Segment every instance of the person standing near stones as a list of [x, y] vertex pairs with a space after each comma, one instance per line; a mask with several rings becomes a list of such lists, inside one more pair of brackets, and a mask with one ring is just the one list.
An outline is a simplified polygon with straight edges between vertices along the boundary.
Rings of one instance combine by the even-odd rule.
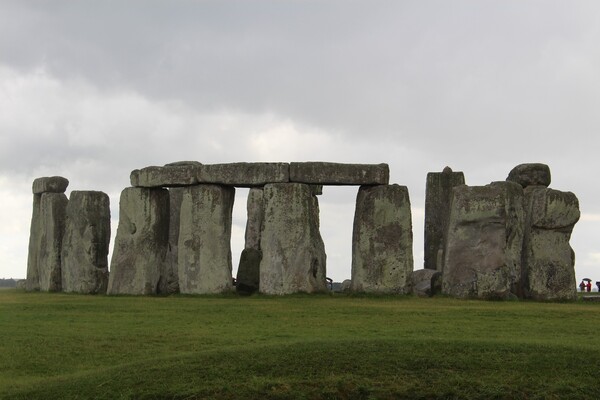
[[580, 291], [583, 292], [585, 291], [586, 287], [586, 285], [584, 281], [582, 280], [579, 286], [580, 287]]
[[587, 292], [591, 292], [591, 288], [592, 286], [591, 281], [588, 281], [586, 287], [587, 285]]

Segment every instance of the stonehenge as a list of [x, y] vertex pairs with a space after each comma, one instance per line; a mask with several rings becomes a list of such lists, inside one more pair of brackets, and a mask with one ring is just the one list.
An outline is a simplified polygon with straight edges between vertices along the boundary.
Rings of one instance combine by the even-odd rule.
[[[119, 206], [119, 221], [109, 269], [110, 212], [108, 195], [94, 191], [72, 191], [67, 199], [68, 180], [61, 177], [36, 178], [32, 184], [33, 204], [25, 290], [58, 291], [92, 294], [126, 295], [211, 294], [236, 292], [246, 295], [258, 292], [268, 295], [327, 292], [327, 252], [320, 232], [319, 199], [325, 185], [349, 185], [358, 187], [353, 225], [351, 279], [343, 283], [346, 291], [382, 294], [446, 295], [459, 298], [502, 299], [568, 300], [576, 298], [574, 265], [576, 257], [568, 241], [581, 213], [576, 195], [550, 188], [550, 167], [541, 163], [521, 164], [511, 170], [505, 180], [482, 186], [466, 186], [464, 174], [448, 168], [426, 175], [424, 269], [414, 271], [411, 204], [408, 187], [390, 183], [388, 164], [345, 164], [322, 162], [202, 164], [196, 161], [182, 161], [133, 170], [130, 175], [131, 186], [122, 190]], [[235, 280], [232, 276], [232, 213], [236, 187], [249, 188], [246, 206], [247, 216], [244, 245]]]

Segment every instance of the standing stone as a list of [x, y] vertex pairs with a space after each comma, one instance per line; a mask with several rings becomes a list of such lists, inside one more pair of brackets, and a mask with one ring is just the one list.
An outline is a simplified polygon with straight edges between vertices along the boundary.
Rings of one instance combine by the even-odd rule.
[[41, 234], [41, 218], [40, 216], [41, 194], [34, 194], [33, 203], [33, 209], [30, 230], [29, 245], [28, 250], [27, 273], [25, 287], [27, 291], [36, 291], [40, 290], [39, 261], [39, 254]]
[[180, 221], [181, 205], [183, 198], [184, 188], [177, 188], [173, 187], [169, 189], [169, 239], [166, 260], [161, 271], [158, 289], [158, 293], [163, 294], [172, 294], [179, 293], [178, 260], [178, 246], [180, 226]]
[[445, 254], [443, 277], [443, 292], [454, 297], [465, 298], [471, 297], [476, 298], [505, 299], [514, 297], [520, 282], [524, 216], [523, 207], [523, 189], [513, 182], [498, 182], [489, 185], [476, 187], [458, 186], [453, 189], [453, 195]]
[[265, 212], [260, 243], [263, 255], [260, 267], [260, 293], [281, 295], [299, 292], [309, 292], [326, 291], [326, 256], [316, 217], [318, 213], [318, 200], [312, 193], [311, 187], [305, 184], [291, 183], [266, 184], [264, 191]]
[[411, 275], [411, 284], [412, 294], [421, 297], [427, 297], [432, 296], [432, 290], [431, 292], [432, 282], [432, 278], [437, 272], [431, 269], [422, 269], [413, 271]]
[[126, 188], [121, 192], [119, 222], [111, 263], [111, 267], [107, 294], [116, 294], [147, 295], [157, 293], [157, 288], [167, 251], [169, 235], [169, 193], [167, 189], [137, 188]]
[[87, 294], [105, 294], [108, 284], [108, 256], [110, 237], [110, 213], [109, 198], [105, 193], [96, 191], [72, 191], [66, 210], [66, 224], [62, 250], [62, 291], [67, 292], [73, 292]]
[[47, 291], [52, 292], [61, 290], [61, 257], [62, 243], [65, 230], [65, 226], [66, 208], [68, 203], [68, 199], [64, 193], [43, 193], [41, 196], [39, 216], [40, 218], [39, 230], [40, 234], [39, 243], [38, 268], [39, 274], [39, 287], [41, 291]]
[[359, 189], [357, 197], [353, 231], [352, 252], [352, 290], [359, 292], [386, 293], [408, 293], [410, 289], [410, 277], [413, 270], [413, 258], [412, 247], [413, 243], [411, 211], [408, 189], [404, 186], [390, 185], [368, 187], [364, 186]]
[[240, 259], [236, 280], [236, 291], [241, 294], [251, 294], [257, 292], [259, 289], [260, 275], [260, 264], [262, 257], [261, 251], [254, 248], [248, 248], [243, 250]]
[[518, 165], [511, 170], [506, 180], [517, 183], [524, 188], [531, 186], [541, 186], [548, 187], [551, 182], [551, 173], [548, 165], [539, 163], [529, 163]]
[[525, 189], [527, 217], [524, 246], [524, 276], [525, 296], [538, 300], [576, 300], [576, 280], [574, 267], [575, 255], [569, 243], [570, 237], [574, 226], [580, 216], [578, 198], [572, 193], [548, 189], [542, 186], [530, 186]]
[[453, 172], [448, 166], [441, 173], [437, 172], [431, 172], [427, 174], [425, 210], [425, 235], [424, 242], [425, 246], [424, 259], [424, 268], [442, 271], [443, 251], [445, 243], [445, 237], [447, 230], [450, 211], [450, 206], [453, 187], [464, 184], [465, 180], [463, 172]]
[[254, 248], [252, 249], [260, 250], [260, 237], [264, 216], [264, 211], [263, 188], [251, 188], [249, 191], [247, 201], [247, 223], [245, 233], [245, 249]]
[[178, 246], [179, 284], [180, 292], [188, 294], [203, 294], [222, 293], [232, 290], [232, 260], [230, 243], [232, 224], [232, 214], [235, 191], [233, 187], [214, 185], [200, 185], [184, 188], [181, 209], [180, 229]]

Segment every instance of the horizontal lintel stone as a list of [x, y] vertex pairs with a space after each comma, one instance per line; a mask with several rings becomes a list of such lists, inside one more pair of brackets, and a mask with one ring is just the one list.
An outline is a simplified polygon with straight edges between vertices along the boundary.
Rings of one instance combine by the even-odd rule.
[[389, 166], [386, 164], [349, 164], [325, 162], [294, 162], [290, 164], [290, 182], [325, 185], [387, 185], [389, 182]]
[[68, 186], [69, 182], [66, 178], [58, 176], [51, 177], [43, 177], [35, 179], [33, 182], [32, 188], [33, 194], [52, 193], [64, 193]]
[[197, 170], [201, 164], [190, 163], [181, 165], [174, 164], [163, 166], [151, 166], [140, 169], [132, 170], [130, 177], [132, 187], [175, 187], [195, 185], [198, 183], [197, 176]]
[[289, 182], [289, 163], [249, 163], [241, 162], [239, 163], [207, 164], [200, 166], [197, 170], [198, 173], [197, 178], [198, 183], [208, 183], [237, 186], [240, 187], [252, 187], [261, 186], [271, 183], [285, 183]]

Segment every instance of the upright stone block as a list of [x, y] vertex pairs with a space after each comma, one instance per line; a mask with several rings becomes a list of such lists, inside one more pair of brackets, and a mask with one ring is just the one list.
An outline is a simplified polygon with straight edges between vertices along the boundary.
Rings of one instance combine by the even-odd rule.
[[39, 227], [40, 231], [38, 265], [40, 290], [52, 292], [57, 291], [61, 291], [61, 257], [62, 243], [65, 230], [65, 225], [66, 209], [68, 200], [64, 193], [48, 193], [41, 194], [40, 209], [40, 222]]
[[387, 185], [389, 182], [389, 166], [385, 164], [347, 164], [324, 162], [296, 162], [290, 164], [290, 182], [295, 182], [320, 185]]
[[41, 229], [41, 221], [40, 212], [41, 200], [42, 194], [34, 194], [33, 199], [33, 209], [30, 228], [30, 233], [28, 250], [27, 273], [25, 287], [27, 291], [36, 291], [40, 290], [40, 282], [39, 261], [40, 251]]
[[169, 189], [169, 239], [166, 260], [161, 271], [158, 289], [158, 293], [163, 294], [172, 294], [179, 293], [178, 260], [178, 246], [180, 226], [180, 217], [183, 194], [186, 188], [179, 188], [173, 187]]
[[323, 243], [318, 226], [318, 202], [309, 185], [293, 183], [266, 184], [264, 191], [265, 212], [260, 243], [263, 255], [260, 266], [260, 293], [281, 295], [299, 292], [317, 292], [326, 290], [326, 257]]
[[524, 263], [523, 270], [524, 274], [525, 297], [541, 300], [576, 300], [576, 282], [574, 266], [575, 260], [575, 255], [569, 243], [570, 237], [574, 226], [580, 217], [579, 204], [577, 197], [572, 192], [563, 192], [546, 188], [542, 186], [529, 186], [525, 190], [527, 217], [524, 246]]
[[121, 193], [119, 223], [111, 263], [107, 294], [120, 294], [143, 295], [156, 294], [161, 271], [164, 267], [169, 237], [169, 193], [167, 189], [145, 188], [127, 188]]
[[443, 292], [454, 297], [465, 298], [504, 299], [514, 297], [520, 284], [524, 218], [523, 203], [523, 190], [519, 185], [512, 182], [498, 182], [489, 185], [476, 187], [458, 186], [454, 188], [445, 253], [443, 276]]
[[254, 248], [252, 249], [260, 250], [260, 238], [264, 217], [264, 211], [263, 188], [253, 188], [249, 190], [247, 201], [247, 221], [245, 233], [245, 249]]
[[73, 292], [87, 294], [106, 293], [108, 282], [108, 256], [110, 237], [110, 212], [109, 197], [105, 193], [96, 191], [72, 191], [70, 197], [69, 202], [66, 208], [66, 225], [62, 248], [62, 291], [67, 292]]
[[233, 187], [214, 185], [198, 185], [184, 189], [181, 207], [181, 214], [179, 240], [178, 244], [179, 284], [180, 293], [206, 294], [227, 292], [232, 290], [232, 266], [230, 241], [231, 237], [232, 215], [235, 191]]
[[390, 185], [368, 187], [364, 186], [359, 189], [356, 202], [352, 246], [352, 279], [351, 290], [358, 292], [383, 293], [408, 293], [410, 289], [410, 278], [413, 270], [412, 235], [412, 221], [408, 189], [404, 186]]
[[453, 172], [448, 166], [441, 173], [435, 172], [431, 172], [427, 174], [425, 207], [425, 234], [424, 243], [425, 247], [424, 258], [424, 268], [442, 271], [443, 251], [445, 244], [445, 237], [448, 227], [452, 189], [456, 186], [465, 184], [465, 180], [463, 172]]
[[259, 290], [260, 278], [260, 264], [262, 257], [261, 251], [254, 248], [247, 248], [242, 251], [236, 278], [236, 291], [241, 294], [251, 294], [256, 292]]

